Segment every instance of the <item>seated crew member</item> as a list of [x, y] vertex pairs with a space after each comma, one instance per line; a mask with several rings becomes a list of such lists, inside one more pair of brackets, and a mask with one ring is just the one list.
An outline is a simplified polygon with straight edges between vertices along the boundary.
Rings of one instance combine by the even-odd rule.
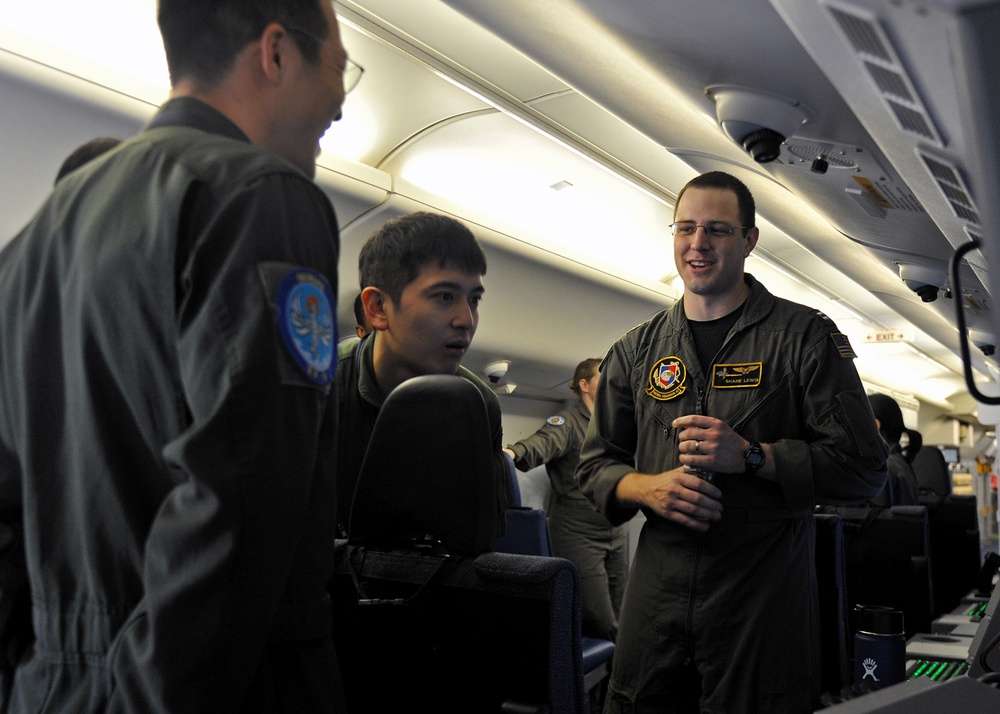
[[[919, 505], [917, 479], [911, 464], [912, 457], [916, 454], [917, 448], [910, 449], [911, 455], [908, 461], [900, 442], [903, 434], [917, 434], [905, 428], [901, 410], [897, 402], [889, 396], [881, 394], [872, 394], [869, 399], [880, 433], [889, 446], [889, 456], [887, 460], [888, 477], [884, 490], [870, 503], [885, 507], [901, 505]], [[911, 437], [911, 442], [916, 442], [918, 437]]]
[[356, 320], [355, 330], [356, 334], [359, 339], [371, 332], [373, 328], [366, 315], [360, 292], [358, 293], [353, 304], [354, 313]]
[[387, 395], [404, 380], [430, 374], [457, 375], [476, 385], [485, 400], [496, 454], [492, 476], [496, 481], [499, 523], [503, 524], [503, 513], [511, 502], [502, 448], [502, 430], [499, 400], [491, 388], [460, 364], [474, 337], [479, 321], [479, 304], [484, 292], [482, 277], [486, 272], [486, 258], [470, 230], [457, 220], [443, 215], [419, 212], [389, 221], [367, 239], [359, 254], [359, 273], [364, 309], [373, 329], [355, 349], [341, 352], [337, 378], [340, 422], [337, 459], [338, 523], [346, 531], [356, 482], [375, 421]]
[[360, 340], [372, 331], [372, 327], [365, 314], [360, 292], [355, 297], [353, 304], [354, 315], [356, 320], [355, 329], [355, 336], [348, 335], [343, 338], [338, 345], [338, 359], [341, 358], [358, 349]]
[[552, 486], [552, 492], [547, 511], [554, 555], [571, 560], [577, 567], [581, 576], [584, 635], [615, 641], [627, 569], [627, 530], [625, 526], [612, 526], [583, 494], [575, 477], [581, 446], [589, 421], [600, 376], [600, 359], [588, 358], [578, 363], [569, 386], [579, 399], [573, 406], [548, 419], [539, 430], [505, 449], [519, 469], [526, 471], [544, 463]]
[[55, 183], [71, 172], [123, 143], [121, 139], [110, 137], [98, 137], [82, 144], [66, 157], [60, 167], [55, 178]]

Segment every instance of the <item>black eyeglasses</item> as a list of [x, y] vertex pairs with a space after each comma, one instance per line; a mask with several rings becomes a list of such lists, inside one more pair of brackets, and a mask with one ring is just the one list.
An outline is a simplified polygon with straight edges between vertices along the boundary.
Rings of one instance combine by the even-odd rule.
[[365, 69], [344, 53], [336, 49], [326, 41], [314, 34], [301, 28], [289, 25], [285, 25], [286, 29], [292, 32], [296, 32], [326, 47], [336, 56], [343, 56], [345, 61], [345, 65], [342, 71], [343, 83], [345, 94], [351, 92], [358, 84]]
[[703, 228], [707, 236], [714, 238], [730, 237], [736, 229], [741, 230], [747, 228], [743, 226], [733, 226], [725, 222], [718, 221], [714, 221], [703, 225], [690, 222], [681, 222], [669, 224], [673, 236], [691, 237], [696, 233], [698, 228]]

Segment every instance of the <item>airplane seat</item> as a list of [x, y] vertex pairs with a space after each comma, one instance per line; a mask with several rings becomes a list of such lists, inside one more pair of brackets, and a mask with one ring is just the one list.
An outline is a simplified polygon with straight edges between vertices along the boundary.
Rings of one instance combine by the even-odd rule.
[[491, 550], [497, 537], [496, 490], [492, 477], [493, 455], [486, 405], [475, 386], [458, 376], [425, 375], [402, 382], [387, 398], [378, 415], [360, 471], [349, 518], [349, 539], [352, 544], [384, 543], [388, 540], [422, 538], [431, 533], [450, 553], [477, 554]]
[[977, 501], [975, 496], [949, 494], [936, 503], [927, 505], [935, 611], [935, 617], [949, 612], [958, 606], [964, 596], [977, 588], [981, 564], [981, 549]]
[[[506, 531], [498, 540], [495, 548], [497, 552], [551, 557], [553, 554], [545, 510], [520, 506], [520, 491], [518, 495], [515, 504], [506, 510]], [[605, 639], [584, 636], [581, 640], [581, 652], [585, 693], [592, 704], [599, 705], [606, 682], [610, 676], [610, 664], [614, 651], [614, 643]], [[516, 481], [516, 470], [510, 457], [505, 454], [509, 474]]]
[[508, 454], [503, 453], [513, 501], [505, 512], [506, 526], [504, 534], [496, 541], [495, 550], [501, 552], [530, 555], [552, 556], [550, 536], [547, 527], [546, 514], [544, 510], [522, 506], [516, 467]]
[[485, 406], [477, 388], [459, 377], [437, 375], [407, 380], [388, 396], [375, 423], [351, 507], [349, 539], [336, 542], [334, 576], [329, 586], [334, 608], [334, 634], [349, 711], [506, 711], [579, 713], [585, 710], [580, 642], [580, 580], [575, 567], [565, 559], [491, 552], [497, 533], [492, 445]]
[[818, 513], [813, 516], [816, 524], [816, 566], [820, 613], [821, 679], [821, 690], [835, 699], [851, 684], [847, 627], [848, 619], [847, 593], [843, 522], [840, 516], [834, 514]]
[[946, 461], [940, 449], [932, 446], [925, 446], [918, 451], [913, 459], [912, 466], [917, 479], [918, 491], [922, 496], [940, 499], [952, 493], [951, 475]]
[[520, 482], [517, 474], [517, 470], [512, 458], [506, 452], [502, 452], [504, 460], [509, 489], [512, 501], [511, 505], [517, 507], [522, 506], [522, 500]]
[[827, 507], [826, 512], [836, 513], [843, 519], [848, 612], [848, 646], [852, 646], [856, 624], [854, 620], [854, 606], [859, 604], [888, 606], [901, 610], [904, 615], [905, 634], [907, 638], [918, 632], [930, 632], [934, 609], [927, 507], [923, 506], [894, 506], [886, 509], [875, 507]]

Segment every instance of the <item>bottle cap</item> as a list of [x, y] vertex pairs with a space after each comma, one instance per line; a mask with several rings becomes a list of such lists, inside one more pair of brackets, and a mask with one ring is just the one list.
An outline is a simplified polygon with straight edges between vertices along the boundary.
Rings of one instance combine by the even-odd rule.
[[871, 634], [892, 635], [902, 635], [904, 631], [904, 617], [901, 611], [890, 607], [857, 605], [855, 609], [857, 613], [857, 623], [858, 631]]

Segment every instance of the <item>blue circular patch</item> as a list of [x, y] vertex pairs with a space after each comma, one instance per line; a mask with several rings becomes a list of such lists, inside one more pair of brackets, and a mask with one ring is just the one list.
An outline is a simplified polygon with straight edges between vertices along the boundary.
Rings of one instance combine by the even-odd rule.
[[564, 417], [559, 415], [549, 417], [546, 421], [549, 424], [555, 426], [559, 426], [563, 425], [566, 421]]
[[332, 307], [334, 301], [329, 284], [321, 274], [311, 269], [297, 268], [289, 273], [278, 286], [275, 301], [278, 312], [278, 326], [286, 347], [298, 367], [308, 379], [318, 385], [325, 386], [332, 381], [335, 370], [336, 321]]

